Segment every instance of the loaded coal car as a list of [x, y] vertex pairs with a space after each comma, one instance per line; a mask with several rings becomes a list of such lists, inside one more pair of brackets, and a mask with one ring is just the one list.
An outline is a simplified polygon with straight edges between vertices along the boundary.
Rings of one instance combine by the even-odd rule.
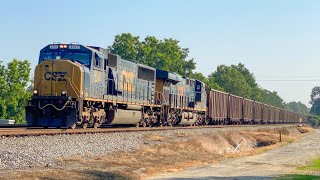
[[200, 81], [184, 78], [179, 75], [164, 71], [158, 70], [154, 68], [122, 59], [120, 56], [109, 53], [106, 49], [92, 46], [85, 46], [77, 44], [50, 44], [40, 51], [39, 61], [34, 74], [34, 88], [33, 95], [26, 108], [26, 118], [29, 126], [48, 127], [69, 127], [74, 128], [78, 125], [85, 128], [89, 125], [94, 127], [98, 127], [103, 124], [118, 125], [127, 125], [146, 126], [161, 125], [198, 124], [204, 122], [205, 118], [206, 104], [206, 99], [205, 84]]

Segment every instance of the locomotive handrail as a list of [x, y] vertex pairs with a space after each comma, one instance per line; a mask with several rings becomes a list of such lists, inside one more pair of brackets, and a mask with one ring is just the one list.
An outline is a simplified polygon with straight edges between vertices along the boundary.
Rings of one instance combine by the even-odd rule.
[[[70, 84], [70, 85], [74, 91], [77, 95], [78, 96], [80, 97], [81, 94], [77, 87], [76, 87], [70, 79], [69, 77], [65, 77], [66, 80], [70, 80], [66, 82], [69, 82]], [[57, 80], [56, 81], [57, 83]], [[78, 92], [80, 93], [77, 93]]]
[[60, 111], [67, 107], [74, 107], [72, 106], [67, 106], [68, 103], [73, 101], [67, 101], [62, 108], [57, 108], [55, 105], [51, 104], [47, 104], [42, 107], [41, 108], [40, 102], [41, 101], [38, 101], [38, 105], [39, 109], [42, 109], [41, 110], [49, 106], [51, 106], [57, 110]]

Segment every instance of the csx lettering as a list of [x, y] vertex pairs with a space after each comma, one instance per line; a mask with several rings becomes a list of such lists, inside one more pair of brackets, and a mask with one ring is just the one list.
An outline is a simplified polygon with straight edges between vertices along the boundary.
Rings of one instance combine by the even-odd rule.
[[61, 81], [66, 81], [65, 76], [67, 73], [68, 72], [46, 72], [44, 75], [44, 79], [46, 80]]

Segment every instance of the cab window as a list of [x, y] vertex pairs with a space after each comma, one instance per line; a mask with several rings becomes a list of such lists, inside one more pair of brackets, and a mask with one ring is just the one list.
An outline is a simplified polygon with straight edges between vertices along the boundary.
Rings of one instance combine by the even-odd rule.
[[95, 53], [95, 59], [94, 66], [98, 68], [103, 68], [103, 61], [104, 59], [102, 55]]

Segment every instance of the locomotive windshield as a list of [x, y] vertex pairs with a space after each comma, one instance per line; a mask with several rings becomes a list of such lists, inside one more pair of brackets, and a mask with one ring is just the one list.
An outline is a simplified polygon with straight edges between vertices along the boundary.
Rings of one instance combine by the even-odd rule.
[[41, 53], [40, 57], [39, 62], [40, 63], [45, 60], [50, 59], [50, 60], [59, 59], [67, 59], [69, 60], [78, 62], [86, 66], [89, 66], [91, 59], [91, 54], [84, 53], [80, 52], [50, 52], [46, 53]]
[[40, 63], [46, 60], [51, 60], [62, 59], [74, 61], [82, 64], [88, 67], [90, 67], [93, 52], [89, 49], [84, 46], [80, 45], [68, 44], [51, 44], [45, 47], [40, 51], [39, 62]]

